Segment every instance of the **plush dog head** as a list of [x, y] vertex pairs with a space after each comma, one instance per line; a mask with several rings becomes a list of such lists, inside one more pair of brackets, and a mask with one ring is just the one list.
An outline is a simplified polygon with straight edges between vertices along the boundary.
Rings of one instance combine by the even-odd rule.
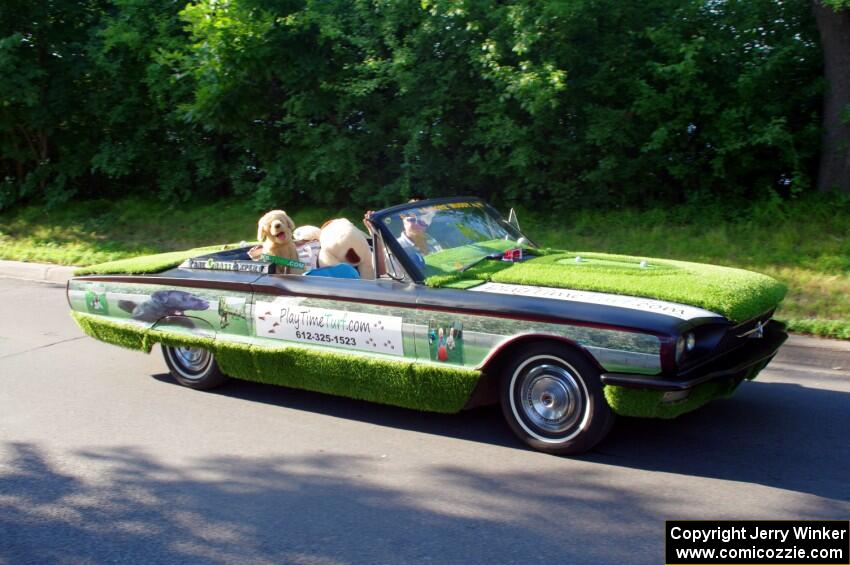
[[320, 266], [331, 266], [347, 262], [357, 268], [362, 279], [375, 279], [375, 274], [372, 262], [372, 256], [366, 235], [358, 229], [348, 219], [336, 219], [325, 223], [322, 227], [319, 240], [321, 245], [319, 256]]
[[294, 223], [290, 217], [282, 210], [273, 210], [262, 216], [258, 222], [258, 228], [257, 237], [258, 241], [262, 242], [269, 239], [276, 244], [283, 244], [290, 243], [294, 240], [292, 234], [295, 227]]
[[293, 231], [293, 236], [296, 241], [319, 241], [321, 229], [315, 226], [309, 225], [300, 226]]

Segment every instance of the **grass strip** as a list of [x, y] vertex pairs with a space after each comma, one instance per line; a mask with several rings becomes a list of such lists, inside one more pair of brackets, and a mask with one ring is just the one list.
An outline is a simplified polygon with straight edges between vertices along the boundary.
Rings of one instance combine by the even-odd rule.
[[791, 319], [785, 321], [788, 330], [795, 333], [802, 333], [827, 338], [850, 340], [850, 320], [833, 320], [811, 319]]
[[480, 371], [404, 361], [365, 358], [358, 355], [287, 346], [273, 348], [229, 342], [170, 331], [153, 329], [133, 324], [117, 322], [98, 316], [72, 311], [73, 317], [87, 335], [107, 343], [150, 353], [153, 343], [175, 346], [201, 347], [212, 351], [222, 371], [235, 378], [302, 389], [425, 411], [452, 413], [460, 411], [469, 399], [481, 375]]
[[96, 274], [100, 275], [121, 274], [150, 274], [162, 272], [180, 265], [184, 260], [208, 253], [229, 249], [238, 244], [227, 244], [194, 248], [186, 250], [134, 257], [107, 262], [75, 270], [75, 276], [91, 275]]

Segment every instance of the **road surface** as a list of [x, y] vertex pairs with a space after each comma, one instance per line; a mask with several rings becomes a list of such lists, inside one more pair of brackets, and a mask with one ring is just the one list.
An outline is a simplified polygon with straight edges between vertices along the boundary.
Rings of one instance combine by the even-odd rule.
[[664, 519], [850, 519], [850, 367], [805, 365], [785, 350], [755, 382], [745, 383], [734, 396], [672, 421], [620, 419], [606, 442], [582, 458], [562, 458], [529, 451], [511, 433], [495, 407], [448, 416], [423, 413], [301, 391], [237, 381], [212, 393], [180, 388], [168, 376], [158, 348], [150, 355], [124, 350], [85, 338], [69, 317], [63, 286], [0, 278], [0, 562], [241, 563], [663, 563]]

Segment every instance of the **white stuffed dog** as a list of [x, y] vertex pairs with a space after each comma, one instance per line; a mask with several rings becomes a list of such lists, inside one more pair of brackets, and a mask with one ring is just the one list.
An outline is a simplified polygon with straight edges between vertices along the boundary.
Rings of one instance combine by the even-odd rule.
[[348, 263], [357, 268], [362, 279], [375, 279], [375, 273], [372, 261], [372, 253], [368, 243], [366, 235], [347, 219], [342, 218], [328, 221], [322, 226], [319, 238], [321, 246], [319, 253], [319, 267], [333, 266], [342, 263]]
[[294, 229], [293, 236], [296, 242], [300, 242], [319, 241], [320, 237], [321, 228], [310, 225], [305, 225]]

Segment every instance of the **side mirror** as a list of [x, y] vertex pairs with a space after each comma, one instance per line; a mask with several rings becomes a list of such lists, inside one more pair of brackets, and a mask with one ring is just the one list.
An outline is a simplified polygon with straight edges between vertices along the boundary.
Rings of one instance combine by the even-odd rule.
[[514, 226], [517, 230], [521, 230], [518, 220], [517, 215], [513, 207], [512, 209], [511, 207], [508, 218], [508, 223], [509, 223]]

